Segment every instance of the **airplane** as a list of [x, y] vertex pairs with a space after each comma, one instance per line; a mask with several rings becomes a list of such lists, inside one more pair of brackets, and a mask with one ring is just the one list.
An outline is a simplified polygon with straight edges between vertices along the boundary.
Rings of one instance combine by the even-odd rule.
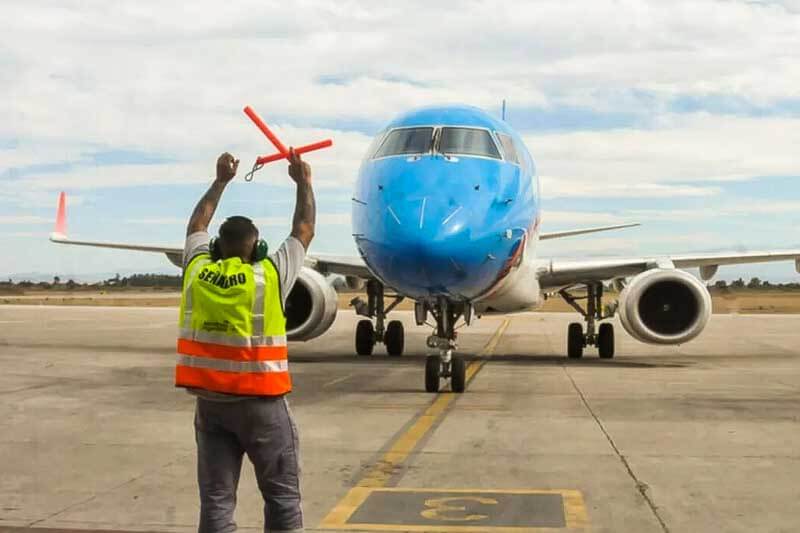
[[[575, 321], [568, 326], [567, 356], [579, 360], [588, 346], [596, 346], [600, 358], [609, 359], [615, 355], [614, 328], [608, 320], [618, 314], [621, 325], [633, 338], [645, 343], [669, 345], [686, 343], [702, 333], [711, 316], [711, 299], [704, 282], [682, 269], [699, 267], [700, 279], [708, 281], [722, 265], [794, 260], [800, 274], [800, 250], [565, 259], [536, 257], [537, 242], [632, 227], [635, 223], [553, 232], [541, 232], [541, 193], [534, 160], [518, 133], [506, 122], [472, 106], [452, 105], [414, 109], [394, 119], [374, 138], [361, 164], [352, 199], [353, 236], [360, 257], [309, 255], [286, 304], [288, 340], [307, 341], [323, 334], [332, 326], [337, 312], [337, 297], [331, 278], [343, 276], [350, 289], [366, 289], [366, 301], [357, 297], [350, 303], [361, 318], [355, 329], [355, 352], [360, 356], [371, 356], [377, 343], [383, 343], [390, 356], [401, 356], [405, 345], [403, 323], [386, 318], [405, 297], [413, 300], [416, 325], [433, 327], [426, 346], [436, 351], [425, 360], [425, 390], [434, 393], [449, 379], [452, 392], [463, 393], [466, 385], [465, 360], [457, 353], [457, 329], [477, 317], [535, 310], [549, 297], [560, 296], [580, 314], [587, 326]], [[181, 267], [183, 248], [75, 240], [66, 237], [65, 193], [61, 193], [52, 241], [56, 243], [164, 253], [174, 265]], [[617, 301], [604, 306], [604, 289], [610, 283], [620, 290]]]

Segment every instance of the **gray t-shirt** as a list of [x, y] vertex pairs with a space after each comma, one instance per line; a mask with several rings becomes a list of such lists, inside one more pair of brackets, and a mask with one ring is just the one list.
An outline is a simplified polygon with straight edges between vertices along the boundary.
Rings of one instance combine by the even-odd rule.
[[[279, 279], [281, 292], [281, 298], [284, 305], [287, 297], [295, 283], [304, 262], [306, 252], [302, 243], [293, 236], [289, 236], [274, 253], [269, 256], [277, 271]], [[210, 236], [206, 231], [192, 233], [187, 237], [184, 249], [183, 262], [184, 270], [192, 258], [202, 253], [209, 253]], [[202, 389], [187, 388], [187, 392], [204, 399], [215, 401], [236, 401], [254, 397], [248, 396], [226, 394]]]

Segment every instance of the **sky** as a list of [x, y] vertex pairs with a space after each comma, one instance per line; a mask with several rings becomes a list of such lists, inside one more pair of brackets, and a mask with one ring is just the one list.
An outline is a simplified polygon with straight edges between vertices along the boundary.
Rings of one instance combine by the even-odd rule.
[[[520, 132], [537, 163], [542, 182], [544, 231], [627, 222], [642, 222], [642, 228], [541, 243], [541, 255], [563, 257], [656, 254], [800, 247], [800, 1], [569, 1], [369, 2], [365, 1], [139, 2], [5, 0], [0, 46], [0, 248], [0, 276], [38, 272], [72, 276], [117, 272], [174, 272], [161, 255], [59, 246], [48, 242], [59, 190], [67, 193], [70, 237], [181, 246], [188, 214], [213, 177], [216, 157], [225, 150], [235, 154], [246, 171], [257, 156], [273, 151], [241, 110], [249, 103], [271, 124], [287, 144], [301, 144], [332, 136], [335, 147], [309, 156], [317, 191], [318, 229], [312, 252], [355, 254], [350, 229], [350, 198], [358, 166], [372, 136], [392, 117], [415, 106], [465, 102], [499, 115], [502, 99], [508, 100], [507, 121]], [[295, 192], [282, 163], [265, 166], [250, 183], [239, 179], [225, 192], [215, 221], [236, 213], [253, 217], [274, 247], [288, 234]], [[720, 269], [721, 278], [758, 277], [779, 281], [798, 280], [791, 263]]]

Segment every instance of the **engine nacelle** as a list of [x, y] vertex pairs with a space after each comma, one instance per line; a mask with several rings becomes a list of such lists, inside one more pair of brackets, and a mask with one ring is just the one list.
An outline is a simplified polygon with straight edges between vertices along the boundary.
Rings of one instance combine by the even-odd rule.
[[291, 341], [307, 341], [322, 335], [331, 327], [336, 317], [338, 306], [338, 301], [336, 292], [330, 283], [318, 272], [307, 267], [302, 267], [297, 280], [288, 297], [285, 305], [287, 337]]
[[670, 269], [653, 269], [635, 276], [620, 294], [619, 316], [624, 329], [632, 336], [642, 342], [654, 344], [680, 344], [690, 341], [703, 331], [711, 315], [712, 305], [709, 293], [703, 284], [687, 272]]

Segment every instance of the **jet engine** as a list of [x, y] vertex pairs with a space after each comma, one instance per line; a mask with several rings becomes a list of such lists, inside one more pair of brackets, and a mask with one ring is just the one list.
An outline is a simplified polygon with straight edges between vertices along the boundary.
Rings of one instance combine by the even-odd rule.
[[313, 339], [325, 333], [332, 325], [336, 317], [338, 306], [337, 295], [332, 285], [319, 272], [304, 266], [300, 272], [298, 278], [287, 299], [285, 307], [287, 336], [289, 341], [305, 341]]
[[632, 279], [620, 294], [619, 316], [624, 329], [632, 336], [642, 342], [654, 344], [680, 344], [690, 341], [702, 332], [710, 317], [712, 306], [710, 296], [705, 286], [693, 276], [684, 271], [658, 268], [643, 272]]

